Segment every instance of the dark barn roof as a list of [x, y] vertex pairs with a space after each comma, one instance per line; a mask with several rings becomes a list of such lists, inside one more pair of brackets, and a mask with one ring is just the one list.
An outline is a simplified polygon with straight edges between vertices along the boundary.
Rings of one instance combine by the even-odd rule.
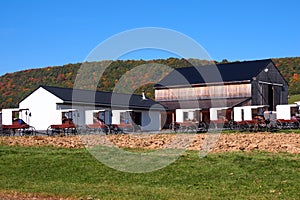
[[[222, 64], [201, 66], [192, 67], [178, 68], [174, 70], [170, 73], [158, 83], [153, 87], [157, 88], [166, 87], [171, 87], [193, 85], [199, 85], [213, 83], [221, 83], [251, 81], [253, 77], [255, 77], [271, 63], [273, 64], [272, 59], [264, 59], [266, 60], [247, 61]], [[219, 71], [221, 77], [217, 75]]]
[[64, 101], [64, 103], [85, 104], [92, 104], [96, 106], [113, 107], [125, 107], [131, 109], [159, 109], [159, 110], [163, 108], [163, 106], [157, 102], [151, 99], [147, 98], [147, 100], [143, 100], [141, 95], [132, 94], [132, 95], [128, 94], [114, 93], [110, 92], [96, 91], [88, 90], [84, 90], [69, 88], [65, 88], [49, 86], [39, 86], [53, 94]]

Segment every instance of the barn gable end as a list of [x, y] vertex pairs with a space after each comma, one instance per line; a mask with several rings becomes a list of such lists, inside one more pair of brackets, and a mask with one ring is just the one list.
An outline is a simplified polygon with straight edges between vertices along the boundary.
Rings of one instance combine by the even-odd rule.
[[[280, 104], [287, 103], [287, 98], [288, 84], [275, 66], [271, 59], [264, 59], [266, 60], [261, 60], [238, 62], [223, 64], [212, 65], [181, 68], [176, 69], [169, 74], [154, 86], [155, 90], [155, 99], [173, 110], [176, 109], [175, 102], [181, 101], [198, 101], [200, 109], [205, 107], [202, 107], [208, 104], [203, 101], [222, 100], [227, 100], [227, 105], [225, 106], [232, 107], [238, 105], [269, 105], [271, 111], [276, 105]], [[201, 77], [206, 74], [212, 74], [216, 69], [220, 74], [222, 78], [221, 80], [216, 74], [215, 79], [213, 76], [208, 78]], [[213, 105], [209, 105], [204, 108], [209, 108]], [[237, 102], [238, 98], [241, 100]]]

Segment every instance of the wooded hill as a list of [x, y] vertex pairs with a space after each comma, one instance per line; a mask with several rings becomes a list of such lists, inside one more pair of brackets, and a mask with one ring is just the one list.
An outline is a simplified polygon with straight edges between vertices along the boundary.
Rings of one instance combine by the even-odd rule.
[[[140, 94], [143, 89], [148, 97], [154, 98], [153, 85], [150, 80], [158, 80], [163, 77], [173, 68], [184, 67], [194, 65], [204, 65], [209, 63], [208, 61], [193, 59], [185, 59], [169, 58], [167, 59], [161, 59], [145, 61], [146, 60], [125, 60], [93, 62], [89, 62], [72, 64], [68, 64], [61, 66], [57, 66], [26, 70], [13, 73], [8, 73], [0, 77], [0, 108], [18, 107], [19, 100], [21, 100], [40, 85], [56, 86], [63, 87], [73, 87], [76, 82], [76, 88], [89, 89], [96, 89], [106, 91], [113, 91], [129, 93], [133, 92]], [[272, 59], [275, 64], [289, 83], [289, 94], [300, 94], [300, 78], [298, 77], [300, 73], [300, 57], [294, 57], [292, 58], [280, 58]], [[228, 62], [226, 59], [220, 63]]]

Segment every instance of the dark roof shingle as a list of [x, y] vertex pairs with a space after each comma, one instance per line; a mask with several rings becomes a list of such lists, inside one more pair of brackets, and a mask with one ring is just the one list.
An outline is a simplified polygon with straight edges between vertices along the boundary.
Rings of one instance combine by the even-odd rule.
[[61, 99], [66, 103], [92, 104], [99, 106], [112, 107], [124, 107], [134, 109], [163, 109], [163, 106], [157, 102], [151, 99], [143, 100], [141, 95], [132, 94], [132, 95], [128, 94], [114, 93], [110, 92], [96, 91], [88, 90], [84, 90], [69, 88], [65, 88], [49, 86], [40, 86], [56, 96]]
[[[264, 69], [271, 63], [273, 63], [271, 59], [267, 59], [263, 60], [247, 61], [241, 62], [237, 62], [222, 64], [217, 64], [215, 68], [214, 65], [199, 66], [193, 67], [178, 68], [174, 70], [170, 73], [158, 83], [153, 87], [157, 88], [161, 87], [180, 86], [213, 83], [219, 83], [247, 81], [251, 81], [253, 77], [255, 77]], [[218, 70], [221, 76], [221, 77], [217, 75]]]

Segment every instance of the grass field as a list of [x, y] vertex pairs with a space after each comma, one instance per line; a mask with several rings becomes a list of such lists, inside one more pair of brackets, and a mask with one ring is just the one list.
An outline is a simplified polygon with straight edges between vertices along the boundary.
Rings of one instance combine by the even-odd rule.
[[98, 199], [298, 199], [300, 195], [300, 156], [289, 154], [275, 154], [258, 152], [246, 153], [209, 154], [206, 158], [199, 158], [197, 152], [188, 151], [174, 163], [163, 169], [149, 173], [139, 174], [123, 173], [107, 167], [97, 161], [84, 149], [66, 149], [47, 147], [22, 147], [0, 146], [0, 192], [17, 191], [23, 193], [40, 193], [55, 196]]
[[288, 101], [291, 105], [292, 104], [296, 102], [296, 101], [300, 101], [300, 94], [296, 94], [298, 95], [291, 95]]

